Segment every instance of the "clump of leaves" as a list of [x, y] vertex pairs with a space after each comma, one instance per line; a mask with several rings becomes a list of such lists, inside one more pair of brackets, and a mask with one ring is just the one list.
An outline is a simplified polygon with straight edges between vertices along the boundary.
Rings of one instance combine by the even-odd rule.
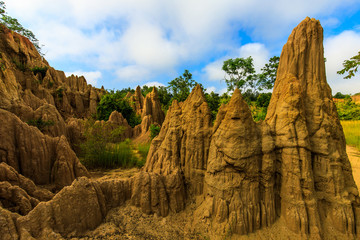
[[352, 101], [351, 97], [346, 97], [344, 101], [345, 102], [337, 102], [335, 103], [337, 108], [337, 110], [339, 117], [340, 120], [360, 120], [360, 105], [356, 104]]
[[355, 75], [358, 70], [358, 68], [360, 64], [360, 52], [359, 50], [358, 54], [350, 58], [350, 60], [345, 60], [343, 63], [343, 69], [337, 72], [338, 74], [342, 75], [346, 73], [348, 74], [343, 78], [345, 79], [349, 79], [355, 76]]
[[26, 124], [37, 127], [40, 131], [42, 131], [47, 127], [52, 126], [54, 125], [54, 121], [50, 120], [45, 120], [47, 121], [42, 120], [42, 118], [37, 118], [39, 119], [32, 119], [26, 122], [28, 123]]
[[37, 67], [31, 68], [31, 70], [34, 74], [35, 76], [39, 73], [40, 73], [42, 78], [44, 78], [48, 69], [48, 67], [41, 67], [35, 66]]
[[161, 128], [160, 126], [155, 124], [151, 124], [150, 127], [150, 138], [152, 139], [156, 137], [160, 132]]
[[107, 94], [103, 95], [97, 107], [97, 118], [100, 120], [108, 120], [111, 113], [116, 110], [116, 111], [120, 112], [127, 121], [130, 126], [133, 127], [141, 123], [141, 117], [136, 114], [133, 109], [130, 105], [128, 101], [123, 98], [124, 96], [123, 92], [118, 91], [114, 92], [115, 91], [109, 91]]
[[56, 96], [60, 99], [64, 98], [63, 97], [63, 93], [64, 89], [62, 87], [58, 87], [60, 88], [56, 89], [55, 94], [56, 92]]

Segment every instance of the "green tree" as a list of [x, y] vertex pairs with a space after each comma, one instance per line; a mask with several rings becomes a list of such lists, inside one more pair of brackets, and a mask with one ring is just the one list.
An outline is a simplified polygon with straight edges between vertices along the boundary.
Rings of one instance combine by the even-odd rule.
[[205, 93], [205, 97], [209, 107], [211, 111], [212, 117], [212, 119], [215, 119], [219, 108], [221, 103], [221, 98], [218, 93], [214, 93], [213, 91], [210, 93]]
[[39, 41], [35, 36], [32, 31], [29, 30], [24, 28], [18, 21], [18, 20], [7, 15], [5, 2], [4, 1], [0, 1], [0, 13], [1, 17], [0, 19], [0, 23], [4, 25], [9, 29], [22, 35], [28, 38], [33, 44], [41, 56], [45, 56], [44, 55], [41, 51], [41, 47], [40, 46]]
[[162, 106], [163, 110], [167, 110], [170, 104], [171, 104], [171, 100], [173, 96], [172, 95], [167, 89], [167, 87], [161, 86], [158, 87], [158, 92], [159, 100]]
[[154, 87], [152, 86], [150, 87], [146, 85], [144, 85], [143, 87], [142, 85], [141, 92], [144, 97], [146, 97], [146, 95], [152, 91]]
[[271, 89], [275, 86], [274, 85], [276, 79], [277, 71], [279, 64], [280, 57], [275, 56], [269, 59], [269, 63], [265, 64], [265, 65], [261, 70], [261, 72], [258, 77], [258, 82], [259, 90], [266, 89], [270, 90]]
[[242, 93], [243, 92], [250, 88], [254, 88], [255, 86], [257, 77], [255, 73], [255, 69], [253, 65], [253, 59], [251, 56], [247, 58], [243, 58], [229, 59], [223, 62], [222, 70], [229, 76], [225, 77], [225, 81], [228, 87], [228, 91], [232, 91], [236, 88], [240, 89]]
[[100, 120], [108, 120], [111, 113], [116, 110], [122, 114], [124, 118], [126, 118], [130, 126], [133, 127], [141, 123], [141, 118], [138, 116], [136, 114], [133, 110], [128, 101], [123, 98], [124, 96], [124, 92], [120, 91], [115, 92], [112, 90], [105, 94], [103, 95], [97, 107], [97, 118]]
[[347, 96], [341, 93], [342, 92], [338, 92], [332, 97], [335, 98], [339, 99], [343, 99]]
[[198, 83], [193, 79], [192, 78], [192, 74], [187, 70], [185, 70], [183, 74], [177, 78], [176, 78], [168, 83], [168, 87], [167, 88], [172, 92], [173, 98], [174, 99], [178, 100], [180, 102], [185, 101], [186, 99], [189, 95], [193, 87], [200, 83]]
[[337, 72], [338, 74], [342, 75], [346, 73], [348, 74], [343, 78], [345, 79], [349, 79], [355, 76], [355, 74], [358, 70], [358, 68], [360, 64], [360, 52], [359, 50], [358, 54], [350, 58], [350, 60], [345, 60], [343, 63], [343, 69]]

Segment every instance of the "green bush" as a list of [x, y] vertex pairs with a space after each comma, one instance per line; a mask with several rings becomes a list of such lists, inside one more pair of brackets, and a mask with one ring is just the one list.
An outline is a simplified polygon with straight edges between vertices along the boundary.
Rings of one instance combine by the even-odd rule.
[[34, 73], [35, 77], [39, 72], [41, 74], [42, 78], [44, 78], [48, 69], [48, 67], [39, 67], [37, 66], [33, 68], [30, 70]]
[[270, 102], [270, 101], [272, 94], [273, 93], [261, 93], [257, 98], [255, 103], [257, 107], [263, 107], [267, 108]]
[[156, 137], [160, 132], [161, 127], [159, 125], [151, 124], [150, 127], [150, 138], [152, 139]]
[[340, 120], [360, 120], [360, 105], [354, 103], [351, 99], [352, 98], [345, 98], [344, 102], [337, 102], [336, 104], [337, 110], [339, 117]]
[[26, 124], [37, 127], [40, 131], [42, 131], [47, 127], [52, 126], [54, 125], [54, 121], [50, 120], [46, 121], [42, 120], [42, 118], [37, 118], [39, 119], [32, 119], [26, 122], [28, 123]]
[[140, 155], [141, 155], [143, 162], [144, 163], [145, 163], [150, 147], [151, 144], [150, 143], [147, 143], [143, 144], [139, 144], [137, 147], [138, 150]]
[[85, 141], [80, 146], [81, 150], [80, 159], [83, 164], [88, 168], [101, 168], [132, 167], [140, 167], [144, 164], [138, 160], [131, 150], [130, 141], [119, 142], [118, 141], [123, 130], [123, 127], [114, 128], [114, 127], [107, 123], [104, 124], [91, 119], [84, 122], [84, 133]]

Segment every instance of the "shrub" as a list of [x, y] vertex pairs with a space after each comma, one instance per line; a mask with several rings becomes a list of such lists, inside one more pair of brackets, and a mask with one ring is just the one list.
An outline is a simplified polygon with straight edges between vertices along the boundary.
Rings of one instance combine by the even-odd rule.
[[160, 132], [161, 127], [159, 125], [151, 124], [150, 127], [150, 138], [152, 139], [156, 137]]
[[55, 94], [56, 92], [56, 96], [60, 99], [64, 98], [63, 97], [63, 93], [64, 89], [62, 87], [58, 87], [60, 88], [56, 89]]
[[261, 93], [257, 98], [255, 103], [257, 107], [263, 107], [267, 108], [270, 102], [270, 101], [272, 94], [273, 93]]
[[346, 97], [344, 102], [337, 102], [336, 104], [337, 110], [340, 120], [360, 120], [360, 105], [353, 103], [350, 97], [347, 98]]
[[81, 161], [86, 167], [91, 168], [104, 168], [127, 167], [142, 166], [143, 163], [136, 158], [131, 150], [130, 141], [126, 141], [118, 143], [119, 137], [123, 131], [123, 127], [122, 126], [115, 128], [107, 123], [96, 122], [92, 118], [84, 122], [84, 133], [85, 141], [80, 145], [81, 151]]
[[48, 67], [39, 67], [37, 66], [31, 69], [32, 73], [33, 72], [35, 76], [39, 73], [40, 73], [42, 78], [44, 78], [48, 69]]
[[145, 163], [150, 147], [151, 144], [150, 143], [146, 143], [144, 144], [139, 144], [137, 147], [139, 153], [142, 158], [143, 165]]
[[26, 122], [28, 123], [26, 124], [37, 127], [40, 131], [43, 131], [46, 127], [51, 126], [55, 125], [54, 124], [54, 121], [50, 120], [45, 121], [43, 120], [41, 119], [43, 118], [40, 118], [36, 119], [32, 119]]

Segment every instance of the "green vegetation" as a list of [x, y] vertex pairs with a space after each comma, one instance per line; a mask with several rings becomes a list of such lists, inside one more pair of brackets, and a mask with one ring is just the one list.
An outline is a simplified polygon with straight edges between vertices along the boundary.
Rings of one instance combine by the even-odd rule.
[[63, 97], [63, 93], [64, 89], [62, 87], [58, 87], [60, 88], [56, 89], [55, 93], [58, 99], [59, 98], [61, 101]]
[[360, 120], [360, 105], [356, 104], [352, 101], [350, 97], [348, 97], [344, 99], [344, 102], [337, 102], [336, 104], [337, 110], [339, 117], [340, 120]]
[[37, 67], [31, 68], [31, 70], [34, 74], [35, 76], [39, 73], [41, 74], [42, 78], [44, 78], [48, 69], [48, 67], [41, 67], [35, 66]]
[[161, 127], [159, 125], [151, 124], [150, 127], [150, 138], [152, 139], [156, 137], [160, 132]]
[[347, 146], [348, 145], [350, 145], [355, 147], [360, 150], [360, 121], [356, 120], [353, 120], [349, 121], [341, 121], [341, 125], [342, 125], [345, 136]]
[[349, 95], [345, 95], [340, 92], [338, 92], [332, 97], [334, 98], [341, 99], [345, 99], [347, 96], [350, 97]]
[[111, 113], [116, 110], [122, 114], [124, 118], [126, 118], [130, 126], [133, 127], [141, 123], [141, 119], [134, 111], [127, 100], [123, 97], [127, 94], [122, 91], [117, 91], [115, 92], [111, 90], [107, 93], [103, 95], [97, 107], [97, 118], [100, 120], [108, 120]]
[[41, 119], [43, 118], [40, 118], [36, 119], [32, 119], [26, 122], [28, 123], [26, 124], [37, 127], [40, 131], [42, 131], [46, 128], [50, 126], [53, 126], [54, 125], [54, 121], [50, 120], [45, 121], [43, 120]]
[[342, 75], [346, 73], [348, 74], [343, 78], [345, 79], [349, 79], [355, 76], [355, 74], [358, 70], [358, 68], [360, 64], [360, 52], [359, 50], [358, 54], [350, 58], [350, 60], [345, 60], [343, 63], [343, 69], [337, 72], [338, 74]]
[[277, 71], [279, 64], [279, 60], [281, 59], [277, 56], [275, 56], [269, 59], [269, 63], [265, 64], [264, 68], [261, 69], [261, 72], [258, 76], [258, 81], [257, 85], [258, 85], [260, 90], [265, 89], [269, 90], [273, 88], [276, 79]]
[[41, 56], [45, 55], [41, 52], [41, 48], [38, 40], [35, 36], [32, 31], [29, 30], [24, 28], [18, 21], [18, 20], [7, 15], [5, 2], [4, 1], [0, 1], [0, 16], [1, 16], [0, 20], [0, 24], [4, 25], [9, 29], [22, 35], [28, 38], [33, 44]]
[[141, 162], [145, 163], [146, 161], [147, 156], [150, 148], [151, 143], [146, 143], [144, 144], [139, 144], [137, 147], [137, 149], [139, 153], [142, 158], [143, 161]]
[[88, 168], [105, 168], [128, 167], [141, 167], [144, 163], [143, 161], [139, 161], [131, 150], [131, 142], [128, 140], [123, 142], [119, 142], [120, 136], [123, 131], [123, 127], [115, 127], [107, 123], [103, 124], [92, 119], [90, 119], [85, 121], [84, 126], [84, 133], [85, 141], [80, 145], [81, 151], [80, 161]]
[[20, 61], [18, 61], [15, 59], [12, 60], [12, 61], [15, 65], [17, 68], [18, 69], [23, 72], [27, 71], [29, 69], [26, 65], [26, 64]]
[[222, 70], [228, 75], [228, 78], [225, 78], [225, 81], [228, 87], [228, 91], [232, 91], [238, 88], [241, 92], [245, 92], [249, 88], [254, 88], [256, 81], [256, 73], [255, 69], [253, 65], [253, 59], [251, 56], [247, 58], [243, 58], [229, 59], [223, 62]]
[[186, 99], [189, 95], [192, 89], [199, 83], [192, 79], [192, 74], [187, 70], [185, 70], [182, 76], [180, 76], [176, 78], [168, 83], [168, 90], [170, 90], [172, 94], [172, 99], [174, 99], [180, 102], [182, 102], [186, 100]]

